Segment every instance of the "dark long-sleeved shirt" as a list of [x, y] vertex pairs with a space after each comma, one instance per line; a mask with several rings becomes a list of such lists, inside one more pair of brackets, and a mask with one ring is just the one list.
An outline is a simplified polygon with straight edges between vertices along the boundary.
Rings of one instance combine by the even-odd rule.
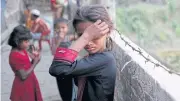
[[82, 101], [113, 101], [114, 93], [115, 82], [116, 76], [116, 65], [115, 60], [113, 54], [109, 51], [104, 51], [106, 52], [98, 53], [94, 54], [84, 58], [80, 60], [77, 60], [73, 62], [61, 61], [57, 61], [55, 58], [49, 70], [49, 73], [53, 76], [71, 76], [75, 77], [82, 76], [86, 77], [87, 79], [84, 90], [83, 94]]

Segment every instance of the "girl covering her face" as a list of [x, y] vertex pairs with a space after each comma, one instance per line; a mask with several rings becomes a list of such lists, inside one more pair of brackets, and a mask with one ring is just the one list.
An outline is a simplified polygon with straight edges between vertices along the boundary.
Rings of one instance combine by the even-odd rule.
[[[68, 76], [77, 77], [78, 87], [78, 96], [77, 101], [113, 101], [116, 76], [116, 62], [111, 50], [112, 48], [111, 42], [112, 42], [108, 36], [113, 28], [113, 24], [110, 19], [109, 15], [107, 11], [104, 6], [98, 5], [91, 5], [89, 6], [85, 6], [78, 9], [75, 17], [73, 23], [75, 29], [78, 34], [79, 38], [68, 48], [59, 48], [57, 49], [51, 66], [49, 70], [49, 73], [53, 76], [57, 77], [58, 76], [65, 77], [63, 76]], [[84, 47], [89, 53], [89, 56], [83, 58], [79, 60], [75, 60], [79, 53]]]

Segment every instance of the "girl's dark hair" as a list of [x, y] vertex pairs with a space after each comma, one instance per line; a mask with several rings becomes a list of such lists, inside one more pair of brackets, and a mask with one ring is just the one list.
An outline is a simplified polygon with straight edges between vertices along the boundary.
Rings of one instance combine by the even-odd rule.
[[68, 20], [64, 18], [57, 18], [59, 19], [55, 19], [54, 24], [54, 28], [56, 28], [57, 24], [62, 23], [68, 24]]
[[[107, 10], [104, 6], [100, 5], [87, 5], [89, 6], [84, 6], [78, 9], [75, 16], [75, 17], [73, 21], [73, 25], [75, 29], [77, 27], [75, 27], [78, 23], [88, 21], [93, 22], [97, 22], [95, 21], [100, 20], [107, 23], [109, 27], [110, 31], [111, 30], [114, 28], [112, 20], [111, 20]], [[108, 37], [106, 41], [106, 46], [108, 50], [112, 50], [113, 46], [111, 37]]]
[[22, 41], [29, 40], [32, 38], [32, 37], [29, 30], [24, 26], [22, 25], [18, 25], [18, 26], [14, 28], [9, 38], [8, 43], [8, 44], [14, 48], [20, 47], [19, 46], [19, 45]]

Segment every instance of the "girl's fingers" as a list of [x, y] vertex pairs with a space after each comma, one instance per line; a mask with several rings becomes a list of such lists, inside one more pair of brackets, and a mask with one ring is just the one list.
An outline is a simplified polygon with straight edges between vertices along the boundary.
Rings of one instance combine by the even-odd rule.
[[35, 50], [38, 54], [40, 51], [38, 47], [35, 47]]
[[30, 48], [32, 52], [34, 52], [34, 48], [31, 46]]
[[87, 28], [90, 29], [87, 31], [92, 32], [99, 30], [99, 26], [94, 23], [95, 24], [93, 24]]
[[104, 23], [103, 21], [99, 26], [100, 28], [106, 25], [105, 21]]
[[106, 30], [101, 31], [101, 34], [106, 34], [111, 30], [108, 28], [104, 29]]
[[37, 47], [35, 47], [35, 51], [37, 51]]
[[40, 53], [41, 52], [38, 46], [37, 48], [37, 52]]
[[33, 44], [33, 52], [34, 50], [35, 52], [36, 48]]
[[101, 24], [101, 20], [97, 20], [94, 24], [96, 26], [100, 24]]
[[33, 51], [35, 50], [34, 46], [32, 45], [31, 47]]
[[99, 29], [102, 31], [108, 28], [108, 25], [106, 24]]

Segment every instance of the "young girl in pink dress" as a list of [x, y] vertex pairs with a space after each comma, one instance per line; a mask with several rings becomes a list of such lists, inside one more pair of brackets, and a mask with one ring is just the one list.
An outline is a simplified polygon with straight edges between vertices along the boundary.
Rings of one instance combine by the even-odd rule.
[[12, 48], [9, 57], [9, 63], [15, 76], [13, 83], [10, 97], [11, 101], [43, 101], [38, 81], [35, 75], [34, 70], [36, 66], [39, 62], [40, 61], [40, 57], [39, 53], [35, 50], [32, 51], [33, 54], [30, 55], [32, 59], [32, 61], [31, 62], [29, 58], [29, 54], [26, 50], [29, 46], [30, 45], [29, 40], [31, 39], [31, 35], [29, 30], [25, 27], [21, 25], [15, 27], [9, 38], [8, 43]]

